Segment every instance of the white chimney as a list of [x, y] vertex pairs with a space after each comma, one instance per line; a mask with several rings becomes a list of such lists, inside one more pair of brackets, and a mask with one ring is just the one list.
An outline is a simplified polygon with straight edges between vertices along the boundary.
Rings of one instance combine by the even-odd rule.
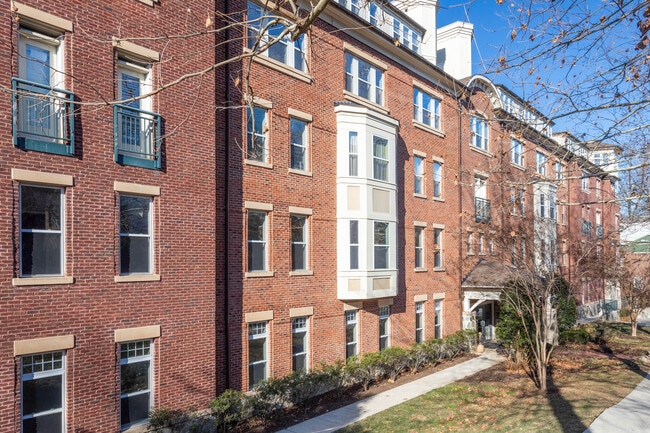
[[436, 65], [437, 48], [436, 35], [438, 4], [438, 0], [430, 0], [425, 2], [399, 1], [394, 1], [392, 5], [396, 6], [412, 19], [426, 29], [420, 47], [420, 54], [432, 63]]
[[436, 65], [455, 78], [460, 79], [468, 77], [472, 75], [472, 50], [473, 24], [466, 22], [457, 21], [437, 30], [437, 44], [438, 48], [436, 56]]

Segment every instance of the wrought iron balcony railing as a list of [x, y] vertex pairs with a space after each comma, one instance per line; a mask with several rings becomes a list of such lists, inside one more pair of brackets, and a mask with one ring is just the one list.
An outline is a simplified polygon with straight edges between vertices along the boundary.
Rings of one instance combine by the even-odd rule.
[[156, 169], [161, 169], [161, 118], [160, 114], [155, 113], [123, 105], [114, 105], [114, 155], [115, 161], [121, 164]]
[[491, 204], [490, 200], [485, 199], [476, 197], [475, 200], [475, 222], [480, 223], [491, 223]]

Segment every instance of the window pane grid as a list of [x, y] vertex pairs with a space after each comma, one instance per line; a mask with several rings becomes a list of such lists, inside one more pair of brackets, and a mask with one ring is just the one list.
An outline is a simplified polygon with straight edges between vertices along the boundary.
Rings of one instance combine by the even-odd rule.
[[382, 71], [366, 62], [355, 57], [346, 52], [346, 90], [377, 104], [383, 105], [383, 71]]

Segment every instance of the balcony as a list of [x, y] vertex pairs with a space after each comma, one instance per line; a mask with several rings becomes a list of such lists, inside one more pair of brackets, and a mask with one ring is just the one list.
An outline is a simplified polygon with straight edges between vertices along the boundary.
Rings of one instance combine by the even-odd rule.
[[161, 169], [161, 115], [125, 105], [114, 105], [114, 156], [116, 163], [152, 169]]
[[12, 78], [12, 93], [13, 139], [14, 146], [26, 150], [32, 150], [62, 155], [74, 155], [74, 93], [65, 90], [51, 87], [17, 78]]
[[485, 223], [487, 224], [491, 222], [491, 201], [483, 198], [475, 197], [475, 222], [480, 223]]

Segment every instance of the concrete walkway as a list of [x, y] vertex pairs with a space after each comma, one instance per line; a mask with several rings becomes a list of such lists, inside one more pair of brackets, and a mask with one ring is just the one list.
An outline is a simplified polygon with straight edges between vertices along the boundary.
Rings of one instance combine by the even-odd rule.
[[635, 389], [618, 404], [607, 409], [597, 417], [591, 425], [586, 429], [584, 433], [647, 433], [650, 429], [650, 375], [647, 375]]
[[496, 353], [496, 350], [486, 348], [485, 352], [480, 356], [403, 385], [398, 386], [392, 389], [306, 421], [283, 430], [277, 433], [315, 433], [334, 432], [344, 427], [414, 398], [427, 393], [432, 390], [442, 387], [478, 372], [501, 362], [504, 358]]

